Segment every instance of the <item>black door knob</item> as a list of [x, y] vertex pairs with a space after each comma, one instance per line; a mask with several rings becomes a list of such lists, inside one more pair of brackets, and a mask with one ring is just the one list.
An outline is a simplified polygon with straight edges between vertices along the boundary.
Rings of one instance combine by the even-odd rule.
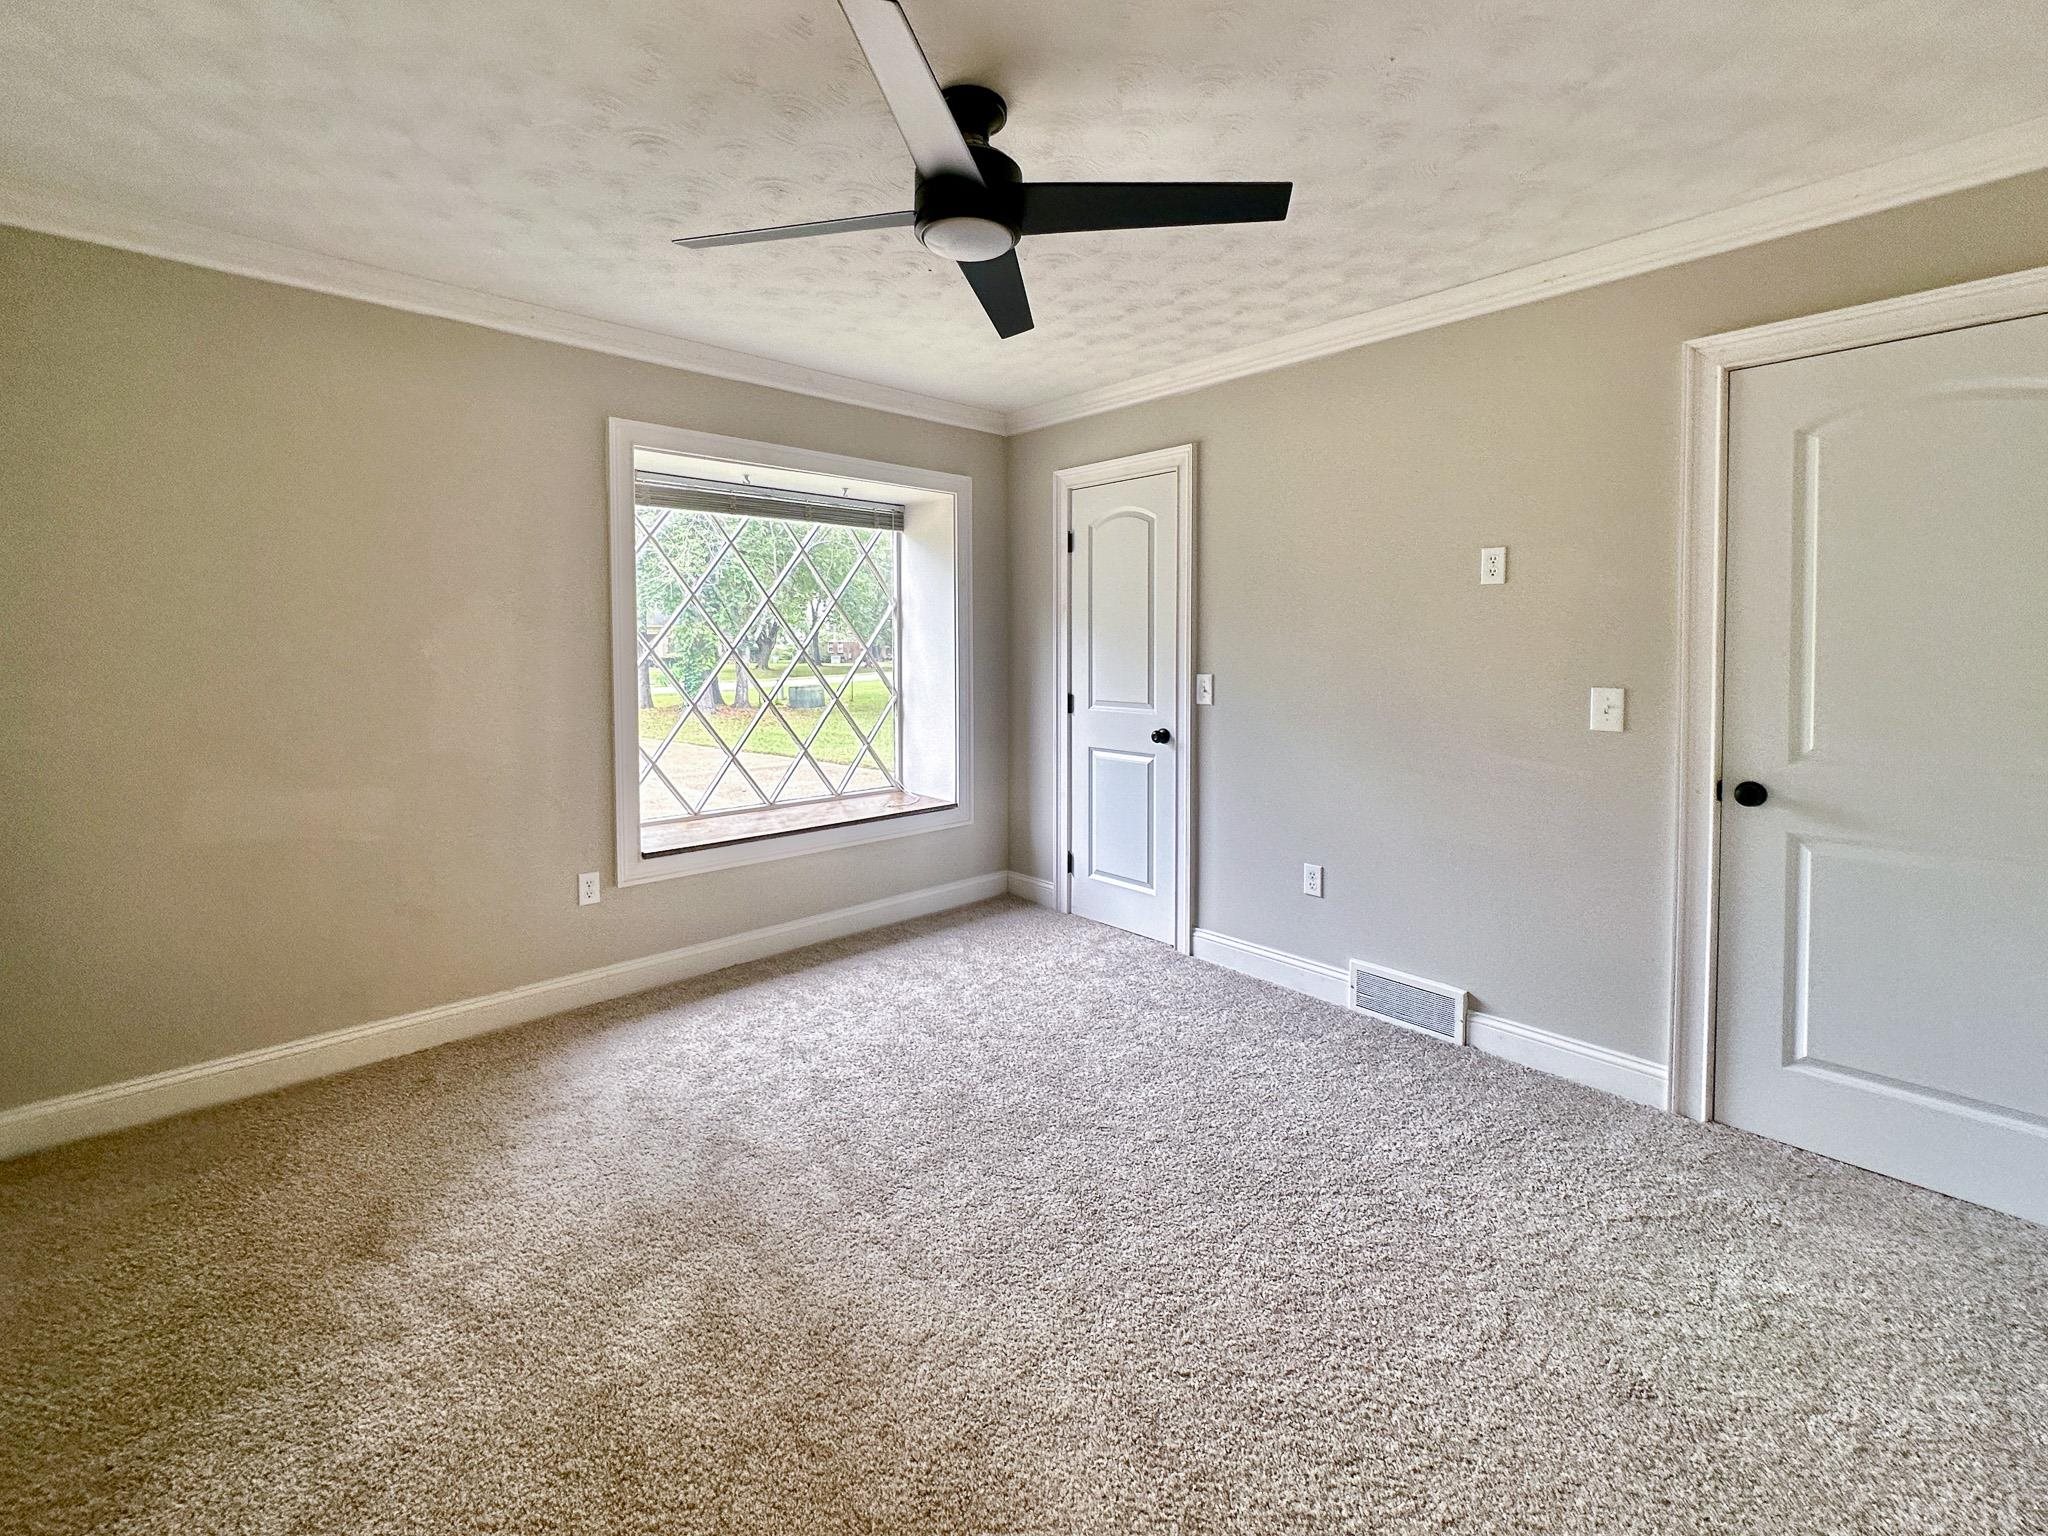
[[1151, 740], [1156, 744], [1167, 744], [1171, 739], [1169, 729], [1162, 727], [1154, 730], [1151, 734]]
[[1764, 804], [1768, 798], [1768, 790], [1760, 782], [1746, 780], [1738, 783], [1733, 790], [1733, 798], [1737, 804], [1746, 807], [1755, 807]]

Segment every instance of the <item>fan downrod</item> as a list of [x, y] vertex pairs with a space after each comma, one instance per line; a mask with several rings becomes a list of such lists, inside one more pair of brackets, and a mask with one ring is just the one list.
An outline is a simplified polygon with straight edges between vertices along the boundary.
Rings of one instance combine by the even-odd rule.
[[983, 146], [1004, 127], [1007, 120], [1007, 106], [1003, 97], [992, 89], [971, 82], [944, 87], [941, 94], [963, 136], [971, 146]]

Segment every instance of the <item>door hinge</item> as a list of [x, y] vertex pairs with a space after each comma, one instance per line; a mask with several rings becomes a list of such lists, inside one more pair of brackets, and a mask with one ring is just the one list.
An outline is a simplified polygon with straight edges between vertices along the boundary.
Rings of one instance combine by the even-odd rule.
[[1067, 874], [1072, 875], [1075, 871], [1075, 861], [1073, 853], [1070, 851], [1066, 857], [1066, 862]]
[[1070, 555], [1075, 552], [1076, 545], [1074, 532], [1070, 529], [1067, 533], [1066, 540], [1067, 550]]
[[1070, 692], [1067, 695], [1067, 712], [1072, 715], [1075, 711], [1075, 695]]

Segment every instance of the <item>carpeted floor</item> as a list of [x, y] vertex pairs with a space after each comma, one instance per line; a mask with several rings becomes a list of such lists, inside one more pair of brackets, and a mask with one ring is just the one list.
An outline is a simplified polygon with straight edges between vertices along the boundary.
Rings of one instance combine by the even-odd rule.
[[1455, 1052], [1081, 921], [999, 902], [0, 1167], [0, 1532], [738, 1533], [1521, 1532], [2012, 1533], [2048, 1531], [2048, 1231], [1719, 1128], [1700, 1128], [1468, 1052]]

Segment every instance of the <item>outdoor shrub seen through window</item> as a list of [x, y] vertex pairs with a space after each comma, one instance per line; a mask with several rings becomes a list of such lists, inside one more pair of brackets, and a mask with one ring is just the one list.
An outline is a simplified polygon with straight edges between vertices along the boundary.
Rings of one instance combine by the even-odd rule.
[[[640, 797], [643, 852], [702, 841], [722, 831], [778, 828], [768, 810], [899, 790], [898, 530], [647, 504], [644, 492], [635, 505]], [[700, 819], [758, 813], [742, 826], [709, 827]]]

